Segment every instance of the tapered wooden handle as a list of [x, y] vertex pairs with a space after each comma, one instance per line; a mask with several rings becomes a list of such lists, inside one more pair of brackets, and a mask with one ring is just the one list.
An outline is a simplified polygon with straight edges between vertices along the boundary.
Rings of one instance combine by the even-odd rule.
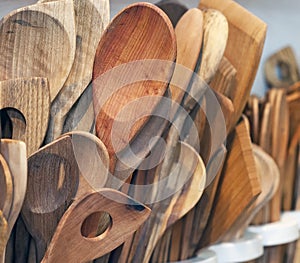
[[[104, 189], [87, 195], [80, 200], [72, 204], [62, 218], [58, 226], [55, 234], [43, 260], [42, 263], [59, 262], [63, 259], [66, 262], [86, 262], [102, 256], [111, 251], [120, 245], [147, 219], [150, 214], [150, 209], [139, 203], [122, 193], [111, 189]], [[103, 211], [109, 214], [112, 222], [110, 228], [101, 235], [94, 238], [88, 238], [82, 236], [81, 229], [82, 225], [86, 218], [94, 213]]]

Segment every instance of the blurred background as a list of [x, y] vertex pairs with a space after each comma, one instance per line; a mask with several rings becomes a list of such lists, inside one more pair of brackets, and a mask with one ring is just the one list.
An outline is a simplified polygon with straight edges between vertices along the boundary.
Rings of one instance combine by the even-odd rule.
[[[266, 86], [264, 78], [263, 66], [267, 57], [285, 46], [289, 45], [293, 48], [298, 62], [300, 59], [300, 34], [298, 30], [300, 27], [300, 17], [299, 13], [300, 9], [300, 0], [288, 0], [284, 1], [274, 0], [262, 0], [258, 1], [250, 0], [235, 0], [241, 5], [260, 18], [268, 24], [268, 32], [260, 65], [252, 90], [252, 94], [255, 94], [259, 96], [263, 96], [266, 90]], [[0, 0], [0, 18], [1, 18], [11, 11], [15, 9], [26, 5], [35, 3], [37, 0]], [[130, 4], [139, 1], [127, 0], [111, 0], [111, 17], [114, 17], [121, 9]], [[199, 0], [182, 0], [180, 1], [190, 8], [198, 6]], [[149, 2], [154, 3], [159, 0], [150, 0]]]

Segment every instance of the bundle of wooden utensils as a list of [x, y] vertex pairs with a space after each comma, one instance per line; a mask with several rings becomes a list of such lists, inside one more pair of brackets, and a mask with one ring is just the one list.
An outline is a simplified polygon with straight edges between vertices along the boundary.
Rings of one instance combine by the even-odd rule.
[[[284, 207], [288, 210], [298, 208], [297, 189], [290, 195], [297, 179], [300, 131], [297, 114], [299, 85], [295, 84], [287, 89], [272, 89], [264, 100], [249, 95], [260, 60], [267, 28], [265, 23], [232, 0], [201, 0], [198, 8], [189, 9], [175, 0], [164, 0], [156, 4], [138, 3], [128, 6], [110, 21], [109, 0], [41, 0], [35, 4], [13, 11], [0, 21], [0, 89], [1, 93], [0, 194], [0, 255], [3, 262], [98, 262], [173, 262], [196, 257], [200, 251], [212, 245], [241, 238], [250, 224], [261, 224], [280, 219], [282, 195]], [[273, 263], [293, 248], [284, 250], [277, 247], [266, 252], [264, 257]], [[288, 173], [289, 179], [279, 184]]]

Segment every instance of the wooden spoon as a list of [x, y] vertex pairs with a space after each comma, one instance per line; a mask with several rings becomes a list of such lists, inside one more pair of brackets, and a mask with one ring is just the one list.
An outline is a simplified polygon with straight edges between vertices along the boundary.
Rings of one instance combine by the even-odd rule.
[[[112, 21], [104, 33], [98, 46], [95, 59], [93, 75], [93, 98], [96, 121], [96, 134], [104, 143], [108, 150], [110, 158], [110, 172], [113, 173], [116, 160], [116, 153], [122, 151], [137, 134], [145, 124], [159, 103], [161, 98], [166, 93], [167, 85], [173, 73], [173, 63], [161, 63], [156, 60], [166, 60], [170, 62], [174, 61], [176, 56], [176, 45], [175, 34], [170, 21], [163, 11], [153, 5], [146, 3], [138, 3], [129, 6], [119, 13]], [[125, 108], [122, 113], [120, 110], [131, 102], [133, 103], [133, 107]], [[143, 96], [148, 96], [146, 100], [141, 100]], [[139, 116], [144, 116], [139, 120]], [[134, 99], [137, 104], [134, 104]], [[157, 79], [162, 81], [155, 81]]]
[[243, 118], [240, 123], [236, 127], [235, 132], [232, 136], [229, 152], [227, 156], [218, 188], [212, 211], [206, 228], [200, 242], [201, 247], [203, 247], [216, 242], [222, 238], [222, 237], [235, 222], [240, 214], [255, 200], [260, 193], [261, 190], [260, 183], [255, 164], [249, 132], [246, 125], [246, 122]]
[[13, 179], [8, 165], [3, 156], [0, 153], [0, 189], [1, 187], [0, 196], [0, 210], [2, 211], [3, 215], [5, 218], [9, 218], [10, 212], [12, 208], [14, 192], [13, 185]]
[[34, 5], [25, 7], [12, 12], [1, 21], [0, 30], [0, 54], [2, 54], [0, 62], [0, 80], [31, 77], [45, 77], [49, 79], [50, 96], [52, 102], [67, 79], [73, 63], [75, 52], [75, 29], [73, 0], [66, 0]]
[[201, 0], [198, 8], [210, 8], [218, 10], [227, 18], [229, 26], [229, 31], [228, 40], [225, 51], [225, 55], [226, 57], [237, 71], [237, 75], [236, 92], [234, 98], [231, 97], [235, 111], [234, 120], [234, 124], [238, 121], [245, 106], [254, 80], [259, 63], [264, 43], [266, 32], [266, 24], [261, 20], [249, 12], [237, 3], [231, 0]]
[[[13, 139], [24, 140], [27, 146], [27, 153], [29, 155], [38, 149], [42, 143], [47, 130], [50, 106], [49, 89], [47, 78], [22, 78], [20, 79], [15, 79], [3, 81], [0, 81], [0, 90], [1, 94], [0, 101], [0, 108], [5, 108], [10, 107], [19, 110], [25, 118], [26, 124], [25, 134], [19, 134], [19, 132], [13, 131], [13, 137], [18, 136], [18, 137]], [[19, 124], [13, 121], [13, 130], [19, 130]]]
[[[21, 210], [23, 203], [26, 190], [27, 178], [27, 167], [26, 146], [24, 142], [14, 140], [6, 139], [2, 139], [0, 143], [0, 152], [6, 161], [10, 170], [12, 178], [13, 188], [13, 202], [11, 206], [9, 217], [7, 219], [7, 233], [9, 238], [12, 231], [14, 225]], [[2, 262], [4, 262], [4, 258], [5, 252], [3, 254]]]
[[154, 4], [157, 6], [165, 12], [168, 16], [171, 21], [174, 28], [175, 28], [177, 24], [180, 19], [188, 10], [188, 8], [182, 3], [176, 0], [162, 0]]
[[8, 225], [4, 215], [3, 214], [1, 210], [0, 211], [0, 258], [3, 258], [6, 245], [9, 237], [8, 232]]
[[108, 156], [104, 146], [101, 141], [91, 134], [76, 132], [70, 134], [66, 134], [41, 149], [29, 157], [28, 162], [28, 189], [22, 211], [23, 218], [28, 230], [35, 240], [37, 248], [37, 260], [41, 260], [50, 242], [59, 221], [72, 201], [76, 200], [89, 191], [100, 189], [105, 183], [106, 179], [106, 171], [108, 164]]
[[286, 46], [273, 54], [269, 57], [267, 59], [264, 66], [264, 70], [265, 76], [267, 83], [270, 88], [280, 88], [287, 87], [291, 85], [300, 80], [299, 69], [297, 64], [297, 60], [293, 50], [291, 46]]
[[[46, 255], [41, 262], [59, 262], [63, 258], [68, 262], [86, 262], [102, 256], [111, 251], [122, 243], [134, 232], [140, 227], [150, 214], [150, 209], [132, 199], [128, 196], [114, 190], [104, 188], [99, 191], [84, 196], [79, 200], [73, 202], [60, 221], [52, 241], [49, 246]], [[89, 216], [101, 211], [104, 211], [108, 213], [111, 219], [111, 224], [104, 234], [94, 237], [87, 237], [83, 236], [82, 225]]]
[[[89, 84], [92, 78], [93, 66], [96, 50], [101, 36], [109, 22], [109, 0], [75, 0], [74, 3], [76, 36], [76, 48], [74, 62], [68, 77], [58, 95], [52, 103], [51, 108], [51, 116], [46, 139], [46, 143], [51, 141], [62, 133], [64, 122], [71, 108]], [[49, 0], [45, 0], [42, 2], [49, 2]]]

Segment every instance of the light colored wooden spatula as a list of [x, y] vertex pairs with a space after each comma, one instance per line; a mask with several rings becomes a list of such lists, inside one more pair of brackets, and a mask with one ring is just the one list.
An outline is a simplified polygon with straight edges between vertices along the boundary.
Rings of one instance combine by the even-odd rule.
[[238, 217], [257, 197], [260, 193], [261, 190], [260, 183], [255, 164], [249, 132], [246, 125], [244, 117], [236, 127], [230, 146], [223, 170], [222, 176], [219, 183], [216, 197], [214, 201], [213, 209], [210, 215], [209, 221], [200, 242], [201, 246], [203, 247], [216, 242], [222, 238], [222, 237], [235, 222]]
[[0, 54], [2, 54], [0, 61], [0, 80], [31, 77], [46, 77], [49, 81], [51, 102], [53, 101], [67, 79], [73, 63], [75, 52], [75, 30], [73, 1], [67, 0], [34, 5], [22, 8], [12, 12], [1, 21], [0, 30]]
[[[10, 107], [19, 110], [25, 118], [26, 124], [25, 134], [20, 134], [17, 132], [13, 132], [13, 135], [16, 134], [18, 138], [12, 138], [22, 140], [26, 143], [28, 156], [29, 155], [38, 149], [41, 145], [44, 139], [48, 125], [48, 121], [50, 108], [49, 85], [47, 79], [43, 78], [21, 78], [19, 79], [15, 79], [3, 81], [0, 81], [0, 90], [1, 94], [0, 103], [0, 108], [6, 108]], [[19, 129], [18, 125], [17, 123], [13, 129]]]
[[[150, 209], [126, 195], [111, 189], [103, 189], [98, 192], [91, 193], [74, 202], [66, 212], [60, 221], [52, 241], [49, 246], [46, 255], [41, 262], [59, 262], [63, 258], [68, 262], [86, 262], [102, 256], [111, 251], [120, 245], [134, 232], [138, 229], [150, 214]], [[104, 233], [99, 236], [94, 237], [89, 237], [83, 236], [82, 230], [82, 226], [89, 216], [102, 211], [107, 212], [111, 219], [111, 225]]]
[[[158, 105], [167, 88], [167, 84], [171, 78], [173, 71], [173, 63], [160, 63], [156, 60], [166, 60], [170, 62], [174, 61], [176, 56], [176, 46], [175, 33], [170, 21], [164, 12], [156, 6], [146, 3], [138, 3], [127, 7], [118, 14], [112, 21], [104, 33], [98, 46], [95, 59], [93, 74], [93, 100], [96, 119], [96, 134], [103, 141], [107, 148], [111, 159], [110, 166], [110, 171], [113, 172], [115, 166], [116, 158], [115, 154], [123, 150], [134, 138], [149, 119], [155, 109]], [[148, 99], [143, 99], [141, 98], [148, 95]], [[157, 78], [162, 81], [156, 81]], [[133, 69], [131, 65], [135, 65]], [[138, 117], [142, 114], [142, 118]], [[126, 105], [126, 108], [121, 111]], [[137, 104], [133, 103], [134, 100]]]
[[[14, 140], [6, 139], [1, 139], [0, 146], [0, 152], [3, 157], [6, 161], [10, 170], [12, 176], [13, 186], [13, 202], [11, 207], [9, 217], [5, 220], [7, 220], [7, 232], [9, 237], [22, 207], [25, 195], [27, 182], [27, 163], [26, 146], [24, 142]], [[4, 257], [5, 253], [3, 253], [2, 263], [4, 261]]]
[[235, 114], [234, 123], [236, 123], [240, 117], [247, 102], [259, 63], [264, 43], [267, 25], [264, 22], [249, 12], [237, 3], [231, 0], [201, 0], [198, 8], [210, 8], [218, 10], [227, 18], [229, 26], [229, 32], [228, 39], [225, 51], [225, 55], [226, 57], [237, 71], [237, 89], [234, 98], [231, 97], [235, 110]]
[[6, 161], [2, 155], [0, 155], [0, 190], [1, 188], [0, 195], [0, 210], [2, 211], [3, 215], [5, 218], [9, 218], [10, 212], [12, 208], [14, 191], [13, 186], [13, 179], [8, 165]]
[[[67, 114], [71, 108], [83, 92], [86, 89], [92, 78], [93, 65], [97, 46], [101, 36], [108, 24], [110, 19], [109, 2], [108, 0], [75, 0], [74, 3], [75, 21], [76, 41], [76, 48], [74, 61], [70, 72], [66, 81], [51, 106], [51, 116], [46, 139], [46, 142], [49, 142], [61, 135]], [[42, 2], [51, 2], [48, 0], [42, 0]]]
[[74, 132], [66, 134], [42, 148], [29, 157], [28, 162], [28, 189], [22, 211], [23, 218], [28, 230], [35, 240], [37, 248], [37, 259], [41, 260], [52, 238], [59, 221], [72, 202], [88, 192], [98, 190], [105, 185], [108, 163], [108, 155], [102, 142], [96, 137], [88, 133]]

